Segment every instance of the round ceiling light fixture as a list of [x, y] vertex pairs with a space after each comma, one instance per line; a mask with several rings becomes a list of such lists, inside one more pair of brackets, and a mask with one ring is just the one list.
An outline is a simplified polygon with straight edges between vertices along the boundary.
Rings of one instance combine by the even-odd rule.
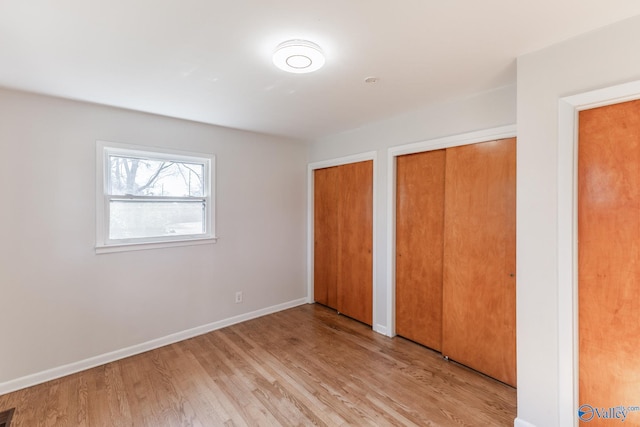
[[325, 63], [325, 58], [321, 48], [317, 44], [304, 40], [289, 40], [278, 45], [273, 55], [273, 62], [278, 68], [291, 73], [309, 73], [320, 69]]

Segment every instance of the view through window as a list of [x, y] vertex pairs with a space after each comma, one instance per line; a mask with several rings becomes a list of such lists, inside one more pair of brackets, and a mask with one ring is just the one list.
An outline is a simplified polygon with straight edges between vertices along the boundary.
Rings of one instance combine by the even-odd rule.
[[103, 215], [102, 226], [103, 230], [102, 241], [103, 246], [122, 244], [151, 243], [165, 241], [180, 241], [213, 237], [211, 195], [211, 180], [212, 156], [189, 155], [160, 151], [148, 151], [105, 145], [102, 147]]

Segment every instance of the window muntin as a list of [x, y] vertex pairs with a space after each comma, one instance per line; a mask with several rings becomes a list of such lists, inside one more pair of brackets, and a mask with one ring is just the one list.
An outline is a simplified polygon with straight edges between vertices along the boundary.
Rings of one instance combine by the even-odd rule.
[[102, 193], [99, 199], [98, 238], [98, 247], [127, 246], [139, 244], [184, 242], [215, 238], [213, 227], [213, 210], [211, 177], [214, 160], [213, 156], [134, 147], [120, 144], [99, 143], [98, 151], [101, 157], [99, 178], [102, 182]]

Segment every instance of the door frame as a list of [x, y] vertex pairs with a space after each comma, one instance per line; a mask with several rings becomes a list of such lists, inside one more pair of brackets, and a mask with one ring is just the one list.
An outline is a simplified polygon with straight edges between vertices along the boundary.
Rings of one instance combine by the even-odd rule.
[[510, 125], [434, 139], [392, 147], [387, 149], [387, 196], [387, 261], [387, 314], [388, 336], [396, 336], [396, 285], [395, 280], [396, 274], [396, 232], [396, 161], [398, 156], [484, 142], [516, 137], [516, 125]]
[[310, 304], [315, 302], [314, 297], [314, 191], [314, 170], [366, 161], [373, 161], [372, 192], [372, 300], [372, 330], [387, 335], [386, 328], [378, 324], [376, 312], [376, 297], [378, 285], [376, 275], [376, 235], [375, 231], [376, 223], [376, 216], [377, 170], [376, 166], [377, 160], [377, 151], [370, 151], [353, 155], [309, 163], [307, 169], [307, 267], [307, 302]]
[[640, 81], [627, 83], [561, 98], [558, 107], [558, 146], [557, 183], [558, 187], [557, 202], [557, 246], [558, 316], [558, 376], [559, 416], [560, 425], [578, 426], [577, 412], [579, 403], [578, 352], [578, 277], [577, 258], [578, 254], [577, 235], [577, 180], [578, 116], [580, 111], [588, 109], [640, 99]]

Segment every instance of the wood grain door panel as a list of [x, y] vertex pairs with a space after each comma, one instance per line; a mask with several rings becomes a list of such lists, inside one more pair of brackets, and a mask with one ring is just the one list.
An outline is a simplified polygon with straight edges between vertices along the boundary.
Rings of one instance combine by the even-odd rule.
[[339, 236], [339, 213], [338, 209], [339, 195], [339, 185], [340, 171], [338, 166], [314, 170], [314, 300], [319, 303], [337, 309], [338, 254]]
[[372, 324], [372, 275], [373, 261], [372, 257], [373, 227], [372, 219], [373, 199], [373, 160], [314, 170], [314, 301], [335, 309], [348, 316], [370, 325]]
[[372, 216], [373, 202], [373, 161], [364, 161], [340, 166], [341, 173], [339, 211], [338, 279], [337, 296], [337, 308], [339, 312], [369, 325], [372, 325], [372, 270], [373, 220]]
[[[578, 256], [579, 402], [601, 408], [636, 405], [640, 397], [640, 101], [633, 101], [579, 112], [578, 171]], [[612, 421], [596, 417], [585, 425], [611, 425]], [[640, 423], [640, 414], [630, 413], [627, 423]]]
[[445, 149], [399, 156], [396, 165], [397, 186], [396, 197], [396, 332], [400, 335], [436, 350], [441, 351], [442, 335], [442, 297], [445, 177]]
[[515, 213], [516, 143], [514, 138], [450, 148], [446, 151], [444, 253], [443, 282], [443, 330], [442, 351], [444, 355], [512, 386], [516, 386], [515, 295]]

